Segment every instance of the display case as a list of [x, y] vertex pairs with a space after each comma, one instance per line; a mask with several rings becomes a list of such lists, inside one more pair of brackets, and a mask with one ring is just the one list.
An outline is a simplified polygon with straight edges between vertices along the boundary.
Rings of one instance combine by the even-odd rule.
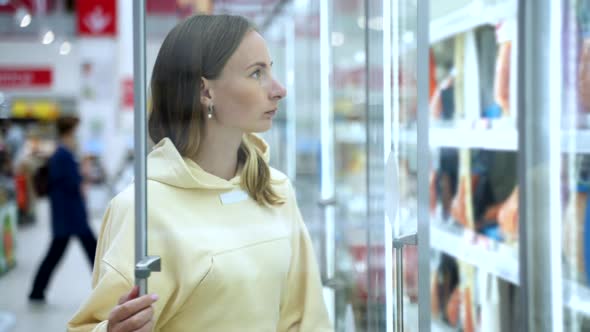
[[561, 137], [560, 152], [551, 155], [560, 171], [554, 178], [557, 183], [559, 203], [555, 207], [557, 216], [561, 222], [562, 237], [555, 239], [562, 243], [560, 253], [560, 264], [563, 269], [562, 276], [563, 304], [565, 308], [562, 327], [564, 331], [585, 331], [590, 329], [590, 293], [589, 289], [590, 243], [590, 234], [588, 202], [588, 152], [586, 148], [589, 123], [588, 123], [590, 107], [588, 96], [590, 77], [590, 1], [584, 0], [562, 1], [562, 6], [556, 16], [562, 20], [560, 53], [562, 59], [555, 65], [560, 65], [559, 71], [561, 78], [552, 87], [561, 91], [561, 112], [555, 115], [561, 118], [559, 126]]
[[[321, 3], [308, 1], [308, 19], [317, 16], [319, 28], [316, 37], [296, 38], [296, 45], [320, 59], [304, 63], [295, 60], [295, 97], [307, 106], [296, 114], [296, 188], [302, 192], [301, 205], [304, 214], [317, 215], [319, 201], [310, 194], [319, 190], [322, 222], [319, 228], [320, 261], [326, 270], [350, 267], [339, 275], [348, 282], [349, 300], [334, 300], [336, 329], [343, 332], [352, 325], [358, 330], [393, 330], [401, 319], [407, 331], [494, 331], [549, 330], [557, 320], [572, 331], [583, 331], [587, 323], [587, 274], [585, 270], [585, 156], [588, 152], [584, 104], [585, 56], [584, 31], [587, 7], [584, 1], [542, 2], [535, 9], [521, 0], [488, 0], [416, 1], [353, 1]], [[416, 235], [418, 246], [409, 245], [398, 255], [399, 240], [409, 236]], [[546, 267], [562, 268], [554, 264], [554, 257], [563, 257], [563, 279]], [[551, 90], [560, 97], [546, 106], [530, 103], [530, 97], [545, 103]], [[546, 18], [535, 30], [524, 26], [540, 17]], [[320, 171], [320, 177], [305, 177], [303, 170]], [[533, 289], [550, 289], [551, 296], [542, 295]], [[542, 136], [539, 127], [551, 131]], [[427, 252], [419, 249], [427, 241]], [[359, 311], [353, 303], [363, 303]], [[308, 59], [309, 53], [295, 58]], [[556, 71], [557, 62], [564, 67]]]

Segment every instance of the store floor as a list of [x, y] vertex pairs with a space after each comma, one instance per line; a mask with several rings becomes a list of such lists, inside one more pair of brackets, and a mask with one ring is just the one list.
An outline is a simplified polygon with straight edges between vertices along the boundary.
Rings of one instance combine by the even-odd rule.
[[[36, 271], [49, 245], [50, 239], [50, 221], [48, 216], [49, 210], [47, 201], [39, 201], [38, 206], [38, 219], [34, 225], [19, 228], [17, 235], [17, 267], [0, 277], [0, 332], [64, 331], [67, 322], [91, 291], [91, 270], [81, 245], [77, 239], [71, 241], [61, 262], [55, 271], [46, 293], [46, 305], [31, 305], [27, 298]], [[100, 226], [101, 218], [94, 218], [91, 223], [96, 235]]]

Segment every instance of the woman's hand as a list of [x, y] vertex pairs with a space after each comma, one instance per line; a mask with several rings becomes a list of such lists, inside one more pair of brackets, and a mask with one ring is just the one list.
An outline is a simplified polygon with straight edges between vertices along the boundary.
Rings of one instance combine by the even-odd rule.
[[152, 319], [154, 314], [152, 304], [157, 301], [158, 296], [154, 294], [138, 297], [139, 293], [139, 287], [135, 286], [129, 293], [122, 296], [119, 300], [118, 304], [111, 312], [109, 316], [107, 330], [109, 332], [125, 332], [129, 331], [142, 332], [151, 332], [153, 327]]

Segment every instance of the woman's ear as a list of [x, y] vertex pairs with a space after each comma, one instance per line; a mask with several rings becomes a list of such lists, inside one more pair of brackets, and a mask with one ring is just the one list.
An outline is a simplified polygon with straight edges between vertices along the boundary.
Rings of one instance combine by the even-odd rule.
[[211, 88], [212, 83], [211, 81], [205, 78], [201, 78], [200, 93], [200, 99], [202, 104], [205, 105], [209, 105], [213, 103], [213, 97], [212, 86]]

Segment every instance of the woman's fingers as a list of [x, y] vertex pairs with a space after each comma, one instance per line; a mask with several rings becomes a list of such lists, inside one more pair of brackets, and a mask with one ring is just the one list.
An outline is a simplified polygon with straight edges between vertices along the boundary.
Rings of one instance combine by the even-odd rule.
[[139, 312], [123, 321], [118, 324], [117, 329], [124, 331], [143, 331], [146, 327], [147, 329], [146, 325], [150, 325], [154, 312], [152, 306], [148, 306]]
[[153, 328], [153, 323], [152, 321], [148, 321], [144, 326], [134, 332], [152, 332]]
[[138, 297], [139, 293], [139, 288], [138, 286], [134, 286], [130, 292], [120, 297], [118, 304], [120, 305], [132, 299], [134, 299]]
[[[111, 313], [109, 320], [112, 324], [117, 324], [128, 319], [142, 311], [148, 308], [158, 299], [157, 295], [154, 294], [150, 295], [145, 295], [141, 297], [130, 300], [126, 302], [115, 307], [115, 308]], [[132, 295], [133, 291], [129, 294]], [[127, 331], [126, 329], [121, 331]]]

